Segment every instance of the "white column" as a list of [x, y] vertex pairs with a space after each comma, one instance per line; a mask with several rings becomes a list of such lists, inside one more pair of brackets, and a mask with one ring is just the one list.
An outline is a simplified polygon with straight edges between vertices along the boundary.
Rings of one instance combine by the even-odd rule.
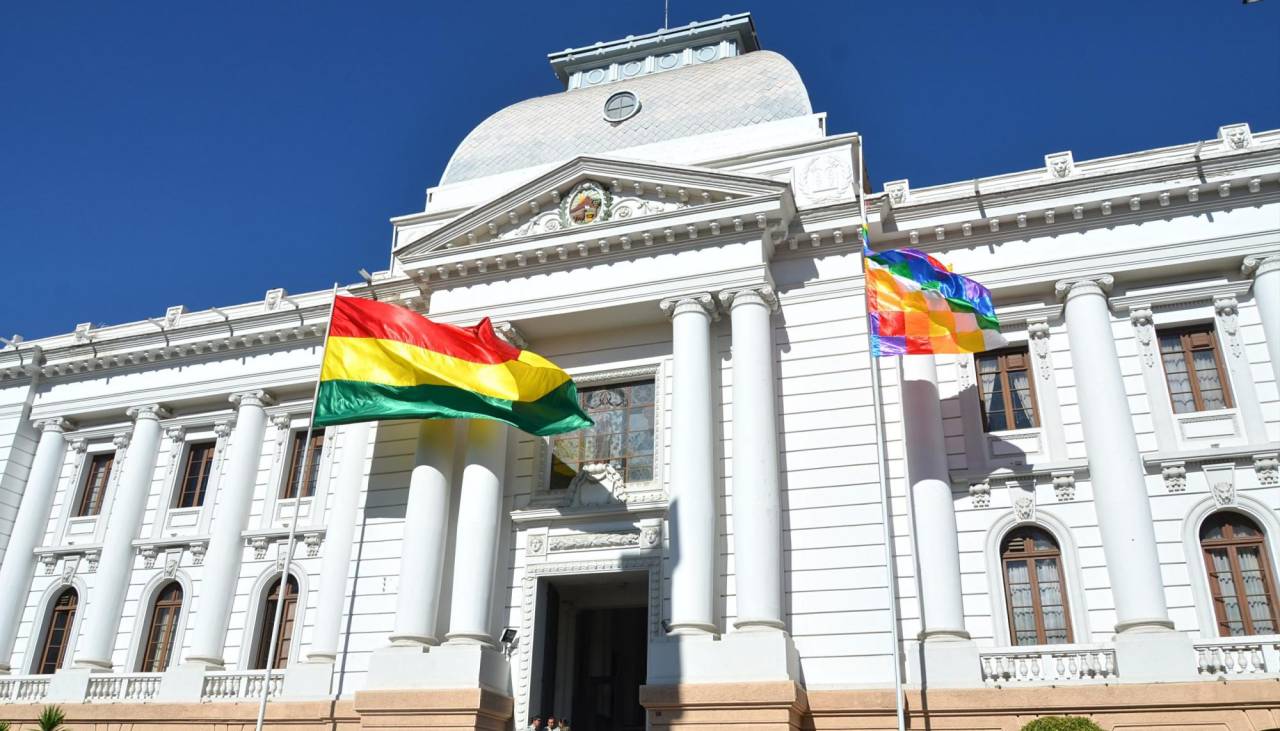
[[225, 666], [224, 647], [229, 620], [241, 568], [244, 545], [242, 534], [246, 527], [259, 469], [267, 419], [264, 407], [272, 403], [271, 397], [261, 390], [231, 395], [230, 401], [237, 406], [236, 423], [231, 435], [226, 465], [221, 481], [217, 515], [210, 525], [210, 539], [205, 558], [191, 652], [186, 661], [218, 670]]
[[[449, 484], [453, 467], [454, 437], [456, 425], [455, 421], [425, 420], [420, 423], [415, 456], [415, 465], [411, 473], [402, 544], [401, 576], [395, 627], [390, 639], [395, 645], [438, 645], [437, 628], [449, 516]], [[482, 470], [477, 475], [488, 492], [479, 503], [470, 506], [486, 526], [498, 519], [498, 507], [491, 505], [494, 497], [501, 501], [501, 469], [503, 462], [500, 458], [493, 470]], [[466, 540], [463, 534], [472, 528], [460, 518], [459, 542]], [[468, 555], [482, 567], [491, 559], [476, 555]], [[467, 624], [469, 628], [487, 627], [487, 620], [482, 624]], [[488, 479], [490, 474], [497, 482], [496, 488]], [[492, 568], [483, 575], [492, 577]], [[495, 522], [494, 543], [497, 536]]]
[[107, 521], [97, 574], [87, 606], [75, 661], [77, 667], [108, 671], [112, 669], [112, 656], [129, 581], [135, 558], [135, 550], [132, 544], [137, 535], [148, 495], [151, 491], [162, 434], [159, 419], [169, 415], [163, 407], [153, 404], [129, 409], [128, 414], [135, 423], [113, 502], [99, 519]]
[[1066, 296], [1065, 316], [1096, 512], [1117, 615], [1117, 632], [1171, 628], [1164, 592], [1142, 462], [1123, 381], [1104, 287], [1109, 289], [1113, 280], [1109, 274], [1094, 278], [1064, 281], [1055, 285], [1059, 297]]
[[1271, 368], [1276, 380], [1278, 389], [1280, 386], [1280, 253], [1266, 256], [1253, 256], [1245, 258], [1243, 272], [1247, 275], [1252, 274], [1254, 281], [1252, 292], [1259, 312]]
[[777, 300], [772, 288], [767, 286], [721, 293], [721, 302], [730, 309], [732, 332], [732, 438], [732, 500], [737, 612], [734, 626], [739, 630], [784, 630], [782, 601], [782, 543], [773, 339], [771, 315], [777, 310]]
[[478, 419], [469, 421], [463, 476], [460, 490], [455, 547], [450, 618], [446, 644], [494, 646], [490, 623], [490, 615], [494, 574], [496, 568], [507, 444], [507, 426], [497, 421]]
[[718, 316], [714, 302], [708, 293], [664, 300], [659, 306], [673, 319], [672, 447], [671, 452], [669, 526], [671, 577], [671, 607], [670, 630], [673, 634], [713, 634], [717, 631], [714, 614], [716, 539], [716, 519], [710, 322]]
[[956, 519], [946, 456], [935, 359], [930, 355], [902, 356], [903, 383], [902, 393], [907, 471], [912, 508], [914, 545], [921, 598], [922, 628], [920, 638], [926, 641], [936, 639], [949, 640], [969, 638], [965, 628]]
[[365, 481], [366, 451], [372, 426], [372, 422], [361, 422], [343, 427], [343, 445], [333, 503], [326, 521], [327, 526], [324, 545], [315, 622], [311, 646], [307, 658], [309, 662], [334, 662], [337, 655], [356, 525], [358, 517], [360, 493]]
[[66, 431], [74, 428], [72, 422], [57, 418], [34, 422], [40, 436], [3, 562], [0, 566], [0, 603], [0, 673], [8, 673], [17, 632], [35, 570], [34, 549], [38, 547], [46, 531], [67, 447]]

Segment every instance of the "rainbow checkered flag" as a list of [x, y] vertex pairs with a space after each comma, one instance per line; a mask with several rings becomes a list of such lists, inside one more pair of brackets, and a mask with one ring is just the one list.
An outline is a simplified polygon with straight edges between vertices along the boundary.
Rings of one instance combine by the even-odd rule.
[[868, 230], [864, 224], [861, 230], [871, 348], [873, 355], [879, 357], [900, 355], [980, 352], [1005, 346], [1007, 342], [999, 331], [999, 324], [988, 289], [972, 279], [956, 274], [936, 259], [917, 249], [901, 249], [875, 253], [869, 248]]

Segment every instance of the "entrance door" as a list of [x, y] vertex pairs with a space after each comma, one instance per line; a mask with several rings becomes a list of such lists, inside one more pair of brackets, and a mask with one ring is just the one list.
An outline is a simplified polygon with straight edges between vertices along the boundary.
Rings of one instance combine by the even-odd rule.
[[645, 731], [645, 712], [638, 699], [640, 686], [645, 682], [647, 645], [646, 631], [647, 609], [641, 608], [594, 609], [578, 611], [576, 620], [575, 663], [572, 727], [579, 731]]

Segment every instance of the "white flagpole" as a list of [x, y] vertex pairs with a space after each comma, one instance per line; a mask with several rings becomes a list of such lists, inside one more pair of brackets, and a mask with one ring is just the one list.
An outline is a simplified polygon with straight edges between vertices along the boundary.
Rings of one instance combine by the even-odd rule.
[[[898, 579], [896, 567], [896, 553], [891, 540], [891, 505], [890, 482], [887, 467], [885, 430], [879, 357], [871, 353], [869, 348], [875, 427], [877, 438], [877, 465], [880, 482], [880, 517], [884, 532], [884, 537], [893, 655], [896, 721], [898, 731], [905, 731], [905, 703], [903, 687], [901, 647], [897, 593], [898, 589]], [[860, 208], [861, 225], [866, 226], [867, 222], [864, 186], [862, 176], [862, 145], [859, 137], [859, 170], [857, 194]], [[871, 334], [871, 314], [868, 308], [866, 312], [869, 346]], [[865, 262], [863, 262], [864, 286], [864, 308], [867, 287]]]
[[[289, 525], [283, 563], [280, 568], [280, 586], [278, 592], [271, 630], [268, 654], [263, 672], [262, 690], [255, 727], [256, 731], [262, 731], [264, 725], [266, 709], [270, 692], [271, 674], [275, 660], [279, 634], [282, 628], [284, 600], [288, 591], [288, 581], [293, 560], [293, 553], [302, 494], [302, 484], [298, 483], [298, 492], [294, 499], [293, 515]], [[304, 471], [308, 466], [307, 461], [310, 455], [316, 408], [320, 386], [321, 371], [318, 371], [314, 390], [310, 417], [303, 446], [303, 465]], [[329, 339], [338, 287], [336, 281], [332, 288], [330, 313], [326, 323], [325, 334], [322, 343], [320, 366], [322, 370]], [[292, 480], [294, 476], [290, 475], [286, 478]]]

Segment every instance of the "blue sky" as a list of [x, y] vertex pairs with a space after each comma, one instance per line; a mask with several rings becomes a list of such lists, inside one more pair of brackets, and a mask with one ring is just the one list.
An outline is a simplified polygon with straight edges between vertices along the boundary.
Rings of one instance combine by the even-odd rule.
[[[422, 209], [425, 188], [436, 183], [454, 147], [477, 122], [506, 104], [559, 89], [544, 57], [547, 52], [655, 30], [662, 24], [662, 0], [489, 3], [277, 1], [198, 3], [6, 3], [0, 6], [0, 251], [5, 283], [0, 302], [0, 334], [33, 338], [71, 330], [77, 322], [114, 323], [158, 316], [175, 303], [197, 309], [254, 300], [274, 286], [302, 292], [354, 280], [356, 268], [385, 269], [390, 239], [389, 217]], [[670, 0], [672, 26], [746, 10], [754, 13], [762, 44], [789, 57], [806, 82], [816, 111], [827, 111], [832, 132], [863, 132], [873, 183], [906, 177], [916, 186], [1037, 167], [1046, 153], [1070, 148], [1078, 160], [1213, 137], [1220, 124], [1247, 121], [1256, 130], [1280, 127], [1280, 0], [1245, 6], [1237, 0], [1026, 2], [810, 2]]]

